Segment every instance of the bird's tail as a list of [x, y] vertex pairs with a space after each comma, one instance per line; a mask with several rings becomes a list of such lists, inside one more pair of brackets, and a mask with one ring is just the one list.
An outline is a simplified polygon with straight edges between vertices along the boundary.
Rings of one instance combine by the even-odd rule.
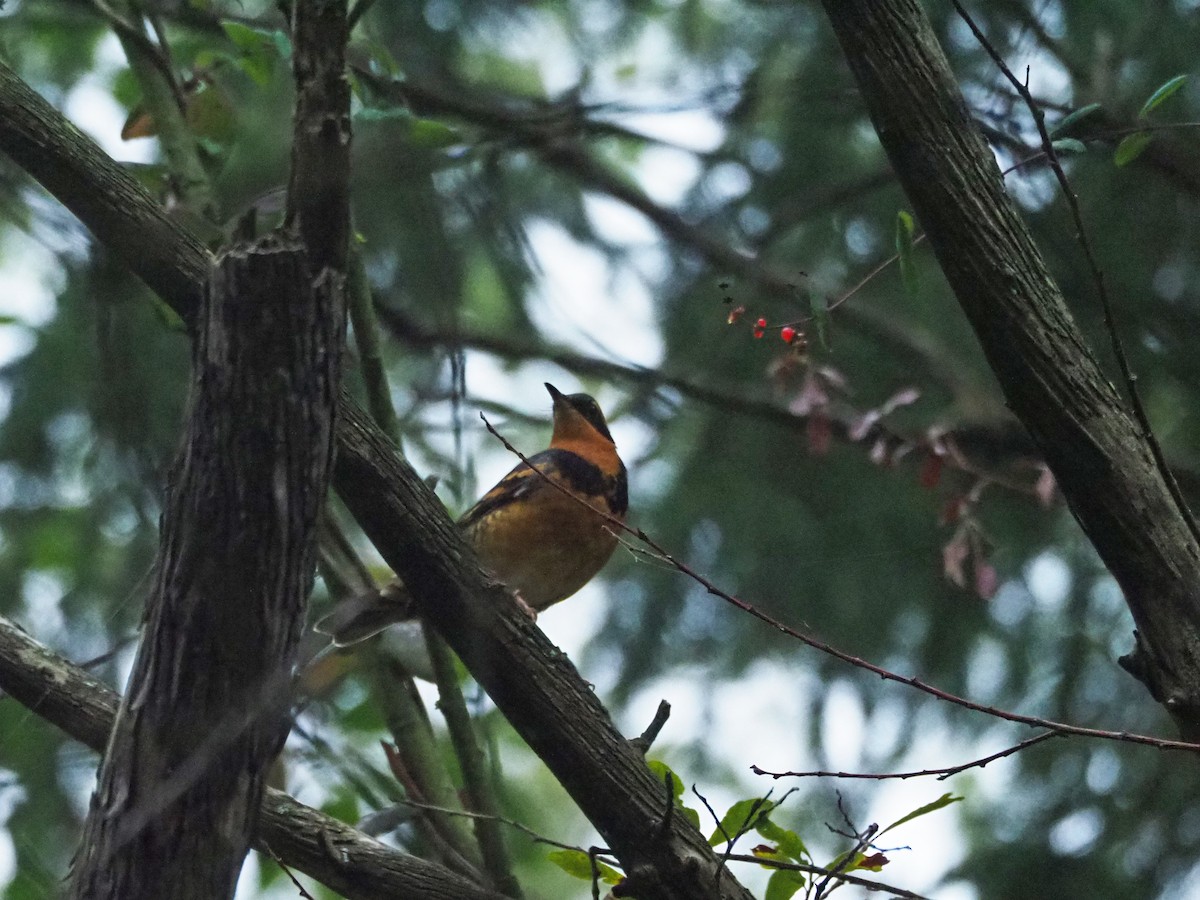
[[415, 606], [402, 582], [395, 580], [380, 590], [363, 594], [343, 600], [328, 614], [315, 623], [314, 630], [331, 637], [335, 645], [341, 647], [358, 643], [371, 637], [393, 624], [413, 619], [416, 615]]

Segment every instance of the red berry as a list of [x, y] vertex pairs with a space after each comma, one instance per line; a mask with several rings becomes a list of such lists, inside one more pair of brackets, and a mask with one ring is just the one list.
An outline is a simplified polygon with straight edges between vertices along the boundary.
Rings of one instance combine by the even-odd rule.
[[786, 343], [791, 344], [796, 336], [796, 331], [794, 327], [790, 326], [784, 326], [780, 332], [781, 339]]
[[755, 324], [755, 327], [759, 329], [765, 329], [767, 325], [767, 320], [764, 318], [759, 318]]

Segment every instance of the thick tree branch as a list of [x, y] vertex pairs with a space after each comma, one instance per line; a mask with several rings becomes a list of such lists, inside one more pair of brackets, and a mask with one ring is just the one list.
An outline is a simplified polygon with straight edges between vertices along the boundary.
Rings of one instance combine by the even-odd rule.
[[525, 741], [542, 758], [600, 832], [631, 876], [630, 892], [639, 897], [701, 898], [710, 896], [749, 897], [726, 872], [717, 878], [717, 860], [699, 832], [673, 815], [665, 832], [662, 787], [633, 746], [616, 732], [607, 713], [566, 657], [557, 650], [497, 582], [488, 580], [444, 508], [403, 459], [389, 452], [390, 444], [353, 400], [344, 396], [335, 482], [340, 495], [383, 556], [409, 587], [426, 617], [444, 636]]
[[[352, 900], [501, 900], [501, 896], [435, 864], [399, 852], [318, 811], [301, 804], [283, 792], [267, 788], [261, 805], [255, 846]], [[0, 689], [50, 723], [99, 753], [105, 749], [120, 700], [113, 690], [31, 638], [11, 622], [0, 617]]]
[[1084, 342], [1002, 182], [994, 160], [972, 120], [925, 15], [916, 0], [825, 0], [825, 6], [884, 146], [1011, 407], [1039, 445], [1072, 510], [1122, 588], [1138, 628], [1138, 648], [1129, 667], [1171, 711], [1187, 740], [1200, 738], [1200, 550], [1180, 514], [1147, 443]]
[[[620, 735], [586, 683], [497, 583], [487, 584], [470, 549], [431, 490], [396, 454], [388, 439], [345, 394], [338, 415], [338, 461], [334, 485], [387, 560], [404, 579], [418, 603], [526, 741], [540, 755], [609, 844], [629, 874], [628, 890], [643, 900], [750, 896], [720, 865], [704, 837], [680, 815], [665, 816], [662, 787], [635, 749]], [[77, 130], [64, 126], [55, 112], [0, 65], [0, 148], [44, 184], [186, 320], [194, 320], [207, 252], [189, 233], [155, 213], [155, 202]], [[119, 208], [93, 195], [117, 182], [124, 200]], [[75, 161], [83, 150], [97, 175]], [[153, 240], [152, 265], [144, 265], [144, 252]], [[55, 160], [60, 160], [67, 174], [58, 174]]]
[[306, 248], [314, 274], [326, 268], [345, 274], [349, 249], [350, 89], [345, 67], [345, 55], [349, 31], [346, 0], [299, 0], [293, 8], [294, 77], [297, 91], [293, 134], [291, 176], [287, 199], [287, 223], [298, 230]]

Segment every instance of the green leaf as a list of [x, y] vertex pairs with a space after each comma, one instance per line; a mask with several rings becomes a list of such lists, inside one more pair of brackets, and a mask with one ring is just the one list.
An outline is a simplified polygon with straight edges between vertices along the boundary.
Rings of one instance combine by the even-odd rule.
[[1092, 103], [1070, 113], [1058, 122], [1049, 132], [1051, 137], [1068, 129], [1081, 120], [1095, 112], [1101, 108], [1101, 104], [1097, 103]]
[[156, 294], [150, 292], [149, 296], [155, 310], [163, 324], [172, 332], [186, 332], [186, 326], [179, 314]]
[[945, 793], [938, 799], [916, 809], [897, 820], [878, 833], [877, 838], [901, 825], [927, 814], [946, 807], [953, 803], [961, 801], [963, 797], [954, 795], [950, 793]]
[[918, 279], [913, 256], [913, 237], [915, 228], [912, 216], [903, 209], [897, 212], [896, 231], [896, 251], [898, 255], [902, 281], [906, 292], [910, 298], [916, 298], [918, 291]]
[[273, 66], [271, 59], [264, 54], [245, 55], [235, 63], [238, 68], [260, 87], [264, 87], [270, 82]]
[[218, 146], [231, 143], [236, 135], [236, 121], [231, 101], [223, 91], [215, 87], [208, 86], [188, 100], [186, 116], [187, 121], [194, 134], [214, 141]]
[[1081, 154], [1087, 152], [1087, 146], [1078, 140], [1071, 138], [1060, 138], [1052, 142], [1052, 146], [1057, 153], [1076, 153]]
[[684, 787], [682, 780], [664, 763], [658, 760], [648, 760], [647, 763], [649, 767], [661, 783], [665, 783], [666, 778], [670, 776], [672, 796], [677, 807], [693, 826], [699, 829], [700, 823], [699, 813], [695, 810], [688, 807], [682, 803], [682, 798]]
[[391, 107], [365, 107], [355, 111], [352, 115], [354, 120], [362, 122], [398, 121], [410, 119], [412, 115], [405, 107], [395, 106]]
[[1189, 76], [1185, 74], [1180, 74], [1168, 80], [1155, 90], [1143, 105], [1138, 114], [1138, 118], [1144, 118], [1152, 111], [1181, 89]]
[[743, 833], [756, 827], [758, 822], [767, 816], [776, 804], [763, 798], [747, 798], [734, 803], [722, 817], [720, 825], [709, 838], [710, 845], [715, 846], [735, 838], [739, 833]]
[[259, 30], [234, 22], [223, 22], [222, 26], [228, 38], [243, 55], [236, 61], [236, 65], [259, 86], [264, 86], [269, 82], [274, 71], [275, 65], [280, 56], [278, 42], [273, 33]]
[[[592, 861], [587, 853], [580, 850], [557, 850], [549, 853], [546, 858], [568, 874], [579, 879], [591, 882], [593, 878]], [[596, 869], [602, 882], [610, 885], [614, 885], [620, 882], [624, 876], [618, 871], [600, 860], [596, 860]]]
[[683, 795], [684, 787], [682, 780], [664, 763], [658, 760], [647, 760], [648, 768], [657, 776], [659, 783], [665, 783], [667, 777], [670, 777], [672, 789], [672, 796], [674, 800], [679, 801]]
[[360, 809], [358, 800], [351, 791], [344, 791], [330, 799], [319, 807], [321, 811], [332, 817], [343, 821], [354, 822], [360, 818]]
[[790, 900], [799, 890], [805, 886], [805, 879], [802, 873], [790, 870], [779, 869], [774, 872], [768, 881], [766, 890], [763, 896], [763, 900]]
[[361, 122], [393, 122], [402, 123], [406, 129], [406, 137], [410, 144], [416, 148], [428, 150], [440, 149], [460, 143], [464, 140], [458, 130], [438, 120], [414, 116], [407, 108], [400, 106], [387, 106], [385, 107], [365, 107], [356, 111], [353, 115], [354, 120]]
[[1137, 159], [1152, 141], [1152, 135], [1148, 132], [1137, 132], [1128, 135], [1121, 140], [1114, 153], [1114, 162], [1116, 166], [1122, 167]]
[[410, 124], [409, 137], [415, 146], [424, 149], [438, 149], [463, 142], [458, 130], [436, 120], [421, 118], [413, 118]]
[[274, 30], [269, 33], [270, 40], [280, 58], [286, 62], [290, 62], [292, 55], [292, 47], [290, 36], [285, 32], [281, 30]]
[[795, 862], [810, 862], [812, 857], [802, 839], [794, 832], [780, 826], [768, 818], [764, 817], [758, 820], [755, 827], [758, 833], [763, 837], [775, 843], [779, 854]]
[[228, 39], [239, 49], [247, 53], [260, 51], [265, 38], [264, 33], [258, 30], [237, 22], [228, 21], [220, 23]]

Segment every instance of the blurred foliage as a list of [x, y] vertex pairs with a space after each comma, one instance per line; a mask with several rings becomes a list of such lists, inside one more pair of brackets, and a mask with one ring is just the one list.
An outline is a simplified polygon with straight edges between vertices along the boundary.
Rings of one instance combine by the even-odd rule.
[[[405, 449], [457, 510], [510, 462], [475, 418], [482, 408], [525, 450], [546, 439], [541, 380], [577, 381], [608, 409], [631, 469], [634, 522], [727, 590], [849, 652], [991, 704], [1096, 727], [1171, 734], [1167, 718], [1114, 660], [1132, 646], [1129, 614], [1062, 503], [1038, 499], [1038, 470], [927, 248], [902, 226], [903, 267], [888, 268], [827, 314], [823, 341], [809, 320], [814, 305], [841, 298], [894, 250], [905, 207], [818, 5], [726, 0], [429, 1], [369, 4], [356, 30], [354, 216], [385, 333], [385, 351]], [[129, 275], [5, 159], [0, 161], [0, 271], [22, 269], [1, 302], [0, 336], [12, 349], [0, 366], [0, 612], [116, 685], [126, 674], [155, 543], [159, 500], [186, 398], [187, 343]], [[1092, 102], [1101, 106], [1062, 131], [1085, 149], [1063, 157], [1117, 308], [1118, 326], [1159, 436], [1188, 490], [1200, 483], [1200, 359], [1191, 342], [1200, 330], [1200, 147], [1190, 123], [1200, 119], [1200, 79], [1189, 77], [1149, 102], [1173, 77], [1195, 71], [1200, 19], [1195, 3], [1006, 0], [976, 5], [979, 24], [1044, 104], [1050, 125]], [[800, 703], [802, 720], [763, 722], [809, 749], [792, 768], [844, 768], [827, 739], [842, 721], [827, 696], [855, 697], [863, 725], [856, 765], [877, 772], [913, 764], [909, 750], [940, 751], [919, 766], [951, 765], [1029, 736], [828, 660], [727, 606], [668, 568], [622, 552], [605, 572], [606, 613], [578, 663], [618, 716], [687, 682], [706, 685], [654, 748], [688, 782], [744, 798], [760, 739], [749, 733], [735, 758], [715, 749], [733, 686], [770, 667], [772, 691]], [[1196, 768], [1144, 747], [1057, 739], [954, 783], [959, 851], [913, 842], [915, 858], [979, 898], [1185, 896], [1200, 843]], [[284, 20], [270, 2], [141, 2], [168, 38], [179, 83], [192, 79], [191, 116], [222, 210], [213, 237], [253, 207], [269, 226], [288, 174], [291, 91]], [[18, 867], [5, 898], [45, 897], [65, 871], [85, 806], [95, 760], [12, 702], [0, 700], [0, 808]], [[88, 0], [10, 0], [0, 11], [0, 55], [39, 91], [71, 112], [103, 91], [128, 116], [141, 98], [104, 16]], [[353, 821], [397, 794], [375, 749], [386, 732], [358, 675], [306, 710], [289, 746], [290, 777], [300, 798]], [[1083, 330], [1114, 378], [1106, 330], [1066, 208], [1043, 162], [1035, 158], [1006, 177]], [[1031, 117], [946, 2], [926, 3], [970, 105], [1005, 169], [1038, 153]], [[508, 814], [564, 842], [592, 840], [560, 789], [480, 700]], [[811, 779], [774, 815], [807, 841], [821, 841], [836, 785]], [[546, 862], [546, 848], [513, 836], [520, 874], [534, 896], [567, 896], [580, 885]], [[839, 431], [910, 386], [919, 394], [884, 417], [906, 452]], [[836, 784], [860, 818], [868, 816], [877, 783]], [[965, 589], [945, 578], [942, 551], [960, 537]], [[565, 270], [544, 248], [569, 246], [574, 281], [547, 287], [545, 273]], [[159, 166], [136, 169], [168, 203], [171, 181]], [[261, 887], [287, 888], [278, 867], [261, 861]], [[34, 276], [18, 257], [31, 242], [46, 250]], [[657, 229], [620, 207], [643, 198]], [[950, 442], [970, 463], [931, 462]], [[738, 259], [778, 275], [773, 289]], [[785, 323], [804, 333], [791, 346], [778, 337]], [[1113, 155], [1135, 130], [1142, 146]]]

